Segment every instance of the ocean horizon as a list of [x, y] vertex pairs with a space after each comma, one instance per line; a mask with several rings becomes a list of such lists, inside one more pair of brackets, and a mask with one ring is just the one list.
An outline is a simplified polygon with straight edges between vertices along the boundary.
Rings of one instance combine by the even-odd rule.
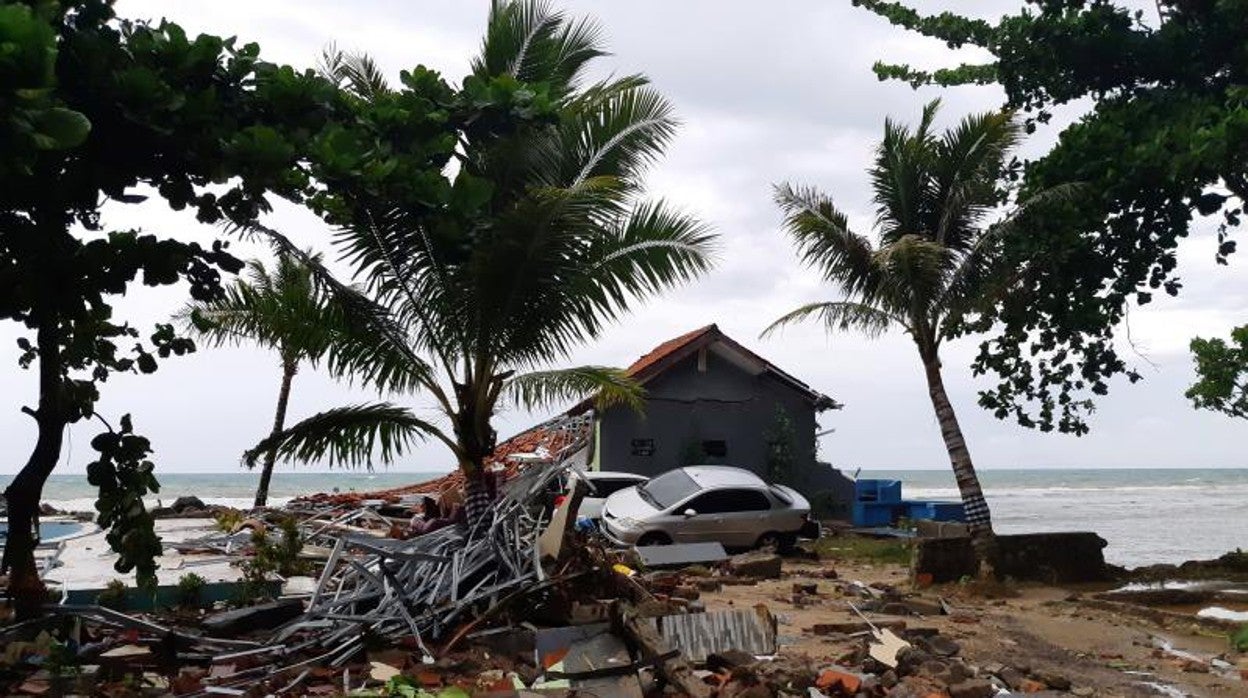
[[[1248, 546], [1248, 468], [1181, 468], [995, 468], [978, 471], [998, 533], [1022, 533], [1046, 531], [1094, 531], [1107, 540], [1106, 559], [1113, 564], [1132, 566], [1210, 558]], [[298, 496], [320, 492], [366, 492], [412, 484], [440, 477], [448, 471], [275, 471], [270, 490], [270, 504], [280, 505]], [[158, 473], [161, 493], [145, 498], [149, 506], [170, 505], [178, 496], [195, 495], [206, 503], [243, 508], [250, 507], [259, 475], [254, 471], [190, 473]], [[957, 500], [958, 492], [950, 469], [855, 469], [843, 471], [850, 476], [902, 480], [905, 498]], [[49, 479], [41, 500], [61, 510], [94, 511], [95, 492], [82, 473], [54, 473]], [[0, 488], [7, 486], [13, 475], [0, 475]]]

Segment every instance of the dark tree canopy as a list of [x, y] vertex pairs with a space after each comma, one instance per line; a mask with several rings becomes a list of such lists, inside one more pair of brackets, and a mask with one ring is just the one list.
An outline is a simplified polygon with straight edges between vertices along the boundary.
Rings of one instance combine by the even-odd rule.
[[1196, 338], [1191, 342], [1191, 349], [1196, 366], [1197, 381], [1190, 387], [1186, 394], [1196, 408], [1217, 411], [1233, 417], [1248, 419], [1248, 324], [1233, 329], [1229, 343], [1219, 338], [1210, 339]]
[[1132, 304], [1147, 304], [1159, 289], [1173, 296], [1181, 289], [1174, 252], [1198, 216], [1220, 216], [1218, 262], [1236, 249], [1228, 233], [1239, 225], [1248, 193], [1248, 21], [1248, 0], [1196, 0], [1160, 3], [1161, 17], [1146, 17], [1107, 0], [1028, 0], [1028, 7], [995, 23], [953, 15], [923, 16], [898, 2], [853, 1], [902, 27], [945, 41], [950, 47], [977, 46], [990, 51], [995, 62], [927, 72], [902, 65], [876, 64], [880, 79], [903, 79], [916, 86], [1000, 82], [1011, 106], [1027, 115], [1029, 128], [1049, 121], [1053, 107], [1089, 97], [1094, 103], [1090, 112], [1061, 132], [1057, 145], [1046, 155], [1022, 168], [1019, 197], [1071, 182], [1085, 182], [1080, 199], [1048, 213], [1027, 235], [1013, 237], [1004, 250], [1022, 272], [1013, 293], [990, 314], [965, 329], [994, 331], [974, 363], [975, 372], [996, 374], [1000, 384], [980, 394], [980, 403], [1002, 419], [1012, 416], [1026, 426], [1085, 434], [1090, 394], [1104, 395], [1113, 376], [1139, 377], [1114, 347], [1114, 336]]
[[[31, 530], [42, 487], [59, 456], [65, 426], [93, 415], [101, 386], [113, 372], [155, 372], [159, 358], [191, 352], [195, 345], [164, 324], [144, 333], [113, 315], [112, 300], [134, 283], [160, 287], [186, 282], [193, 297], [206, 300], [220, 293], [221, 274], [242, 267], [219, 242], [193, 243], [163, 237], [164, 231], [105, 230], [99, 216], [104, 202], [135, 203], [143, 199], [134, 188], [145, 184], [175, 209], [193, 208], [202, 222], [251, 220], [269, 207], [263, 196], [272, 191], [298, 199], [311, 181], [298, 164], [308, 142], [340, 108], [335, 87], [311, 72], [301, 73], [259, 61], [257, 46], [211, 36], [188, 37], [177, 25], [121, 21], [114, 16], [111, 1], [79, 0], [72, 2], [7, 2], [0, 6], [0, 218], [0, 319], [22, 323], [32, 334], [19, 340], [23, 367], [38, 367], [39, 404], [23, 408], [37, 423], [39, 435], [29, 460], [6, 492], [10, 525], [3, 567], [11, 568], [18, 596], [34, 585]], [[98, 510], [120, 555], [118, 570], [138, 569], [141, 579], [151, 580], [160, 543], [153, 537], [140, 497], [157, 486], [151, 475], [150, 446], [125, 419], [91, 442], [102, 455], [89, 469], [90, 480], [102, 490]]]

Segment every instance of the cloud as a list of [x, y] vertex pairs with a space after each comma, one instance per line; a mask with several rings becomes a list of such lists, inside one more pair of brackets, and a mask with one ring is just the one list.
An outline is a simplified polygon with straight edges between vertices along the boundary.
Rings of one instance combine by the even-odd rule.
[[[878, 58], [932, 68], [981, 58], [970, 51], [951, 52], [940, 42], [914, 37], [847, 3], [805, 0], [766, 4], [736, 0], [597, 2], [577, 0], [559, 3], [572, 14], [598, 17], [614, 55], [603, 61], [599, 75], [644, 72], [672, 100], [684, 124], [666, 156], [651, 172], [649, 191], [701, 216], [723, 236], [719, 264], [706, 278], [637, 308], [572, 358], [575, 362], [626, 365], [661, 341], [709, 322], [846, 405], [843, 411], [823, 415], [822, 456], [843, 467], [948, 467], [913, 345], [899, 333], [872, 342], [855, 336], [826, 337], [818, 327], [796, 327], [763, 341], [757, 336], [776, 316], [805, 301], [834, 298], [836, 292], [800, 266], [781, 228], [770, 185], [784, 180], [816, 185], [832, 195], [859, 231], [870, 231], [871, 205], [866, 170], [886, 116], [913, 123], [925, 102], [938, 96], [945, 102], [940, 125], [1002, 102], [997, 87], [915, 91], [902, 84], [878, 82], [869, 67]], [[968, 373], [975, 340], [957, 342], [945, 350], [947, 384], [980, 467], [1071, 466], [1244, 466], [1248, 424], [1191, 409], [1181, 395], [1192, 374], [1185, 347], [1193, 333], [1221, 334], [1242, 321], [1248, 294], [1240, 268], [1214, 265], [1210, 222], [1178, 254], [1186, 286], [1178, 299], [1160, 298], [1131, 314], [1132, 338], [1156, 364], [1140, 385], [1115, 384], [1112, 395], [1100, 401], [1092, 435], [1081, 439], [1030, 432], [995, 419], [975, 406], [977, 383]], [[294, 0], [119, 0], [118, 11], [131, 18], [169, 17], [189, 29], [258, 41], [268, 59], [310, 67], [327, 43], [372, 54], [390, 75], [422, 63], [458, 80], [478, 46], [488, 3], [442, 0], [413, 2]], [[228, 471], [237, 467], [239, 453], [268, 431], [279, 378], [275, 356], [255, 348], [209, 350], [165, 362], [153, 376], [120, 376], [108, 382], [101, 408], [107, 415], [133, 411], [137, 427], [153, 438], [163, 471]], [[17, 471], [34, 440], [31, 422], [16, 407], [35, 402], [33, 374], [16, 369], [15, 327], [0, 327], [0, 394], [10, 396], [0, 412], [0, 473]], [[202, 239], [216, 234], [187, 216], [153, 205], [108, 207], [109, 224]], [[307, 368], [295, 378], [290, 417], [305, 417], [322, 408], [377, 397], [341, 386]], [[166, 317], [185, 300], [169, 290], [136, 289], [119, 303], [119, 315], [145, 327]], [[304, 243], [327, 251], [330, 231], [308, 212], [282, 204], [268, 222]], [[81, 470], [91, 455], [86, 443], [98, 428], [82, 424], [71, 429], [72, 451], [63, 460], [63, 472]], [[431, 443], [397, 466], [408, 471], [448, 467], [452, 459], [442, 446]], [[509, 410], [497, 419], [500, 434], [512, 434], [544, 416]], [[1056, 128], [1033, 137], [1023, 152], [1039, 154], [1054, 140]], [[1062, 122], [1078, 117], [1082, 104], [1060, 111]], [[239, 244], [240, 255], [263, 254], [259, 246]]]

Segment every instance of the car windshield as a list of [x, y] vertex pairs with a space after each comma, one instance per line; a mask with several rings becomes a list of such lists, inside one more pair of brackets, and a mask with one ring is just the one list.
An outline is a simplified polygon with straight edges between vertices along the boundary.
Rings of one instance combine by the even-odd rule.
[[699, 486], [689, 475], [682, 470], [673, 470], [649, 481], [638, 488], [639, 493], [651, 505], [660, 510], [669, 508], [700, 490]]

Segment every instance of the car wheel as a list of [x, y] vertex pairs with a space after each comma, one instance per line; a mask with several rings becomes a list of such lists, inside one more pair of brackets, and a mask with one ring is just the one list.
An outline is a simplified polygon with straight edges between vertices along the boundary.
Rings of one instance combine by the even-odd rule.
[[795, 537], [791, 534], [783, 534], [776, 532], [768, 532], [760, 536], [756, 544], [756, 548], [770, 548], [780, 553], [784, 553], [788, 552], [792, 549], [795, 542]]
[[645, 534], [638, 539], [637, 546], [655, 546], [670, 545], [672, 541], [666, 534], [655, 532], [650, 532]]

